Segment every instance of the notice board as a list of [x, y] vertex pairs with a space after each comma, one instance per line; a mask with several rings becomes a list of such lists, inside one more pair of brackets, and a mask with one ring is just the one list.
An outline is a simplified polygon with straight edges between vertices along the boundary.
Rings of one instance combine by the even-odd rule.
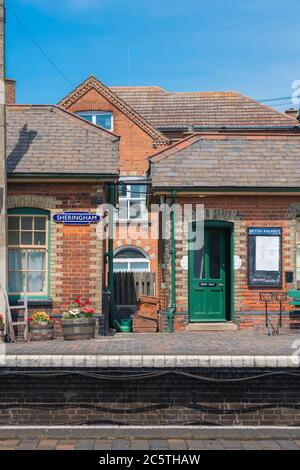
[[282, 283], [282, 229], [279, 227], [248, 227], [248, 286], [267, 287], [281, 287]]

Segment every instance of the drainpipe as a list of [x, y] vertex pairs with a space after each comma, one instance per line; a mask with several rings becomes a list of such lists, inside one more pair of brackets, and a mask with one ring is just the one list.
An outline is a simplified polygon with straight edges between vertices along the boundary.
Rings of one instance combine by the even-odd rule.
[[109, 205], [110, 205], [108, 217], [109, 217], [109, 221], [108, 226], [109, 230], [108, 249], [108, 287], [111, 294], [113, 300], [114, 291], [113, 268], [113, 247], [114, 239], [113, 241], [114, 223], [114, 212], [115, 192], [114, 185], [110, 184], [108, 189], [109, 193]]
[[7, 288], [7, 222], [6, 218], [7, 212], [7, 205], [6, 201], [7, 197], [7, 181], [6, 158], [6, 134], [5, 105], [5, 13], [4, 0], [0, 1], [0, 313], [6, 313], [6, 305], [3, 293], [2, 288]]
[[175, 264], [176, 258], [175, 233], [175, 216], [176, 194], [176, 190], [172, 190], [172, 207], [171, 216], [171, 271], [171, 290], [172, 288], [171, 295], [171, 307], [169, 311], [169, 332], [173, 334], [173, 318], [176, 311], [176, 268]]

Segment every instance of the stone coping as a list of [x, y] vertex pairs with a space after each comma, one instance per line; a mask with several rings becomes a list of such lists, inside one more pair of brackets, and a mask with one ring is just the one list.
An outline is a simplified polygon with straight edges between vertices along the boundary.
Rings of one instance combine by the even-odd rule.
[[0, 368], [36, 368], [40, 367], [51, 368], [116, 368], [199, 368], [218, 368], [222, 367], [226, 368], [230, 367], [235, 368], [296, 368], [300, 367], [300, 357], [297, 355], [280, 355], [276, 356], [256, 355], [243, 355], [238, 356], [212, 355], [208, 356], [198, 355], [8, 355], [0, 356]]
[[52, 426], [39, 426], [0, 426], [0, 438], [10, 439], [17, 438], [23, 438], [27, 439], [36, 438], [61, 438], [66, 439], [75, 438], [88, 439], [86, 438], [109, 439], [117, 438], [120, 439], [135, 439], [157, 439], [158, 435], [160, 439], [167, 438], [194, 439], [234, 439], [243, 440], [254, 439], [254, 440], [271, 438], [276, 439], [300, 439], [300, 427], [282, 426], [200, 426], [193, 426], [189, 425], [179, 426], [174, 425], [158, 426], [125, 426], [98, 425]]

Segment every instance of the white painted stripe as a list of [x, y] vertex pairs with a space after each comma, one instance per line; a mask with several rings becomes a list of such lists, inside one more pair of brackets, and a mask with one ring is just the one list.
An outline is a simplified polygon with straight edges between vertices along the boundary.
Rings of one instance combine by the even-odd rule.
[[11, 367], [16, 368], [20, 367], [31, 368], [47, 367], [48, 368], [104, 368], [126, 368], [130, 367], [141, 368], [167, 368], [169, 369], [182, 367], [187, 368], [199, 367], [206, 368], [233, 367], [234, 368], [249, 368], [253, 367], [262, 368], [298, 368], [300, 365], [300, 359], [297, 355], [281, 356], [270, 355], [251, 356], [247, 355], [243, 356], [236, 356], [220, 355], [216, 356], [176, 355], [71, 355], [7, 355], [1, 357], [0, 364], [0, 368]]
[[122, 426], [108, 425], [58, 425], [23, 425], [19, 426], [9, 425], [0, 425], [0, 430], [38, 430], [42, 429], [52, 430], [83, 429], [96, 430], [100, 429], [107, 430], [168, 430], [224, 430], [233, 430], [267, 430], [287, 430], [300, 431], [300, 426], [254, 426], [248, 425], [220, 426], [198, 425], [200, 426], [186, 425], [179, 426], [171, 425], [162, 425], [154, 426], [140, 425], [132, 426], [126, 425]]

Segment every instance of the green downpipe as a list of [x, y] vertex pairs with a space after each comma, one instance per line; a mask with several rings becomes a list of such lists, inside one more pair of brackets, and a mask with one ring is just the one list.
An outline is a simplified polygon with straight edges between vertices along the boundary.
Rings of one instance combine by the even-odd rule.
[[175, 268], [176, 268], [175, 264], [176, 258], [175, 232], [175, 216], [176, 194], [176, 190], [172, 190], [172, 200], [171, 223], [171, 287], [172, 291], [171, 296], [171, 307], [169, 311], [169, 332], [173, 334], [173, 325], [174, 315], [176, 312], [176, 272]]
[[109, 202], [110, 206], [109, 211], [109, 229], [108, 252], [108, 285], [110, 293], [112, 298], [114, 298], [114, 289], [113, 268], [113, 253], [114, 249], [113, 246], [114, 242], [113, 238], [114, 226], [114, 210], [115, 194], [114, 185], [110, 184], [109, 187]]

